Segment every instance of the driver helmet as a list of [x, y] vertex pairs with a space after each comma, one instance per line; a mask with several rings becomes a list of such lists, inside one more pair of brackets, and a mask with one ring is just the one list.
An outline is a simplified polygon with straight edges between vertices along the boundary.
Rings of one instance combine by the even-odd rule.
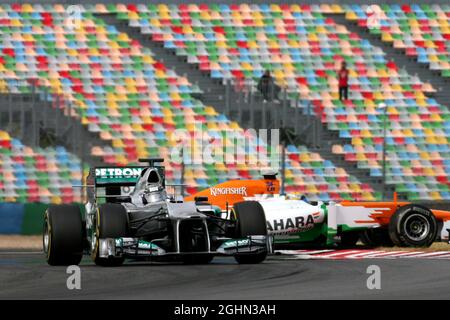
[[164, 201], [167, 199], [167, 195], [165, 190], [161, 183], [159, 175], [156, 169], [152, 169], [149, 174], [143, 195], [147, 203], [151, 203]]

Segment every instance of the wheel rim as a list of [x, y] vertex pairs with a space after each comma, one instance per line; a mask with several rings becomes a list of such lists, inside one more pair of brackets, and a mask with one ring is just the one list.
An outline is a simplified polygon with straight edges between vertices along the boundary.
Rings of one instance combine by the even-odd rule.
[[92, 232], [90, 244], [91, 244], [91, 252], [93, 252], [94, 251], [96, 247], [97, 239], [95, 232]]
[[97, 208], [97, 211], [96, 218], [92, 226], [93, 229], [91, 230], [92, 234], [91, 239], [91, 257], [93, 260], [97, 259], [98, 247], [99, 229], [100, 215], [99, 208]]
[[413, 214], [406, 218], [404, 225], [405, 233], [409, 238], [415, 241], [421, 241], [425, 239], [428, 235], [430, 228], [429, 222], [426, 218], [419, 214]]
[[43, 245], [44, 253], [48, 255], [50, 243], [50, 238], [51, 236], [49, 231], [48, 220], [46, 220], [44, 224], [43, 241]]
[[93, 232], [92, 235], [90, 243], [91, 245], [91, 257], [93, 260], [97, 259], [98, 249], [98, 237], [96, 232]]

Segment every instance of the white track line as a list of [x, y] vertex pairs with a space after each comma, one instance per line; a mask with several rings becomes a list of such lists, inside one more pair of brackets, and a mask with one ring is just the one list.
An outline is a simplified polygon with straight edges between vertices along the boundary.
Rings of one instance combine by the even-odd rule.
[[393, 251], [371, 250], [345, 250], [326, 249], [322, 250], [278, 250], [275, 252], [290, 256], [293, 259], [368, 259], [379, 258], [383, 259], [410, 258], [437, 259], [450, 259], [450, 251], [437, 251], [433, 252], [415, 251]]
[[299, 251], [304, 251], [302, 250], [277, 250], [273, 253], [277, 254], [288, 255], [298, 255], [299, 253]]
[[336, 250], [329, 249], [327, 250], [312, 250], [310, 251], [306, 250], [303, 252], [298, 253], [301, 255], [303, 254], [308, 255], [314, 255], [323, 253], [332, 252], [336, 252]]
[[328, 259], [329, 258], [336, 258], [340, 256], [343, 256], [360, 252], [360, 250], [343, 250], [341, 251], [335, 252], [330, 254], [328, 253], [314, 255], [314, 258]]
[[330, 252], [334, 252], [337, 250], [329, 249], [325, 249], [323, 250], [277, 250], [276, 253], [278, 253], [290, 255], [307, 255], [321, 253]]
[[386, 258], [408, 258], [415, 255], [425, 253], [422, 251], [411, 251], [409, 252], [404, 252], [402, 253], [389, 256]]
[[278, 250], [274, 251], [274, 254], [291, 255], [297, 254], [299, 253], [294, 250]]
[[438, 256], [447, 254], [450, 252], [446, 251], [437, 251], [435, 252], [431, 252], [419, 254], [414, 256], [414, 258], [421, 258]]
[[373, 254], [379, 252], [379, 250], [367, 250], [367, 251], [354, 254], [353, 254], [346, 256], [346, 258], [353, 259], [357, 259], [366, 258], [367, 256], [368, 255]]
[[393, 255], [400, 253], [402, 253], [405, 251], [378, 251], [378, 253], [372, 254], [369, 255], [364, 258], [382, 258]]

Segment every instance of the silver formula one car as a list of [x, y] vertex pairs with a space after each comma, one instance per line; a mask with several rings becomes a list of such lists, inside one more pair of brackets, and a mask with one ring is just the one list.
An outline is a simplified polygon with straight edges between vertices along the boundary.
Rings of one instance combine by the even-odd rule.
[[197, 198], [193, 201], [184, 202], [174, 195], [169, 196], [166, 190], [164, 170], [164, 166], [158, 165], [164, 159], [143, 159], [149, 166], [141, 167], [104, 167], [92, 169], [85, 185], [88, 200], [86, 204], [84, 218], [78, 205], [52, 205], [46, 210], [44, 220], [43, 244], [47, 262], [51, 265], [64, 265], [79, 264], [83, 254], [89, 254], [97, 265], [108, 266], [121, 265], [126, 258], [138, 260], [180, 260], [186, 263], [208, 263], [217, 255], [233, 255], [238, 263], [260, 263], [264, 260], [271, 247], [271, 241], [267, 235], [265, 214], [261, 205], [255, 201], [245, 201], [235, 204], [227, 217], [222, 217], [220, 208], [210, 205], [205, 198]]

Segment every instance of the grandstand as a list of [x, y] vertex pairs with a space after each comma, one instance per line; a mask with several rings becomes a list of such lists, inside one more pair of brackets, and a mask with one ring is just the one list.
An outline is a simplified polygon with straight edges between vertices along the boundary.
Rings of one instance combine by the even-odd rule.
[[[385, 5], [381, 7], [380, 26], [373, 28], [369, 28], [370, 32], [381, 36], [382, 40], [390, 44], [395, 48], [404, 50], [405, 55], [409, 57], [414, 57], [419, 63], [423, 64], [433, 70], [439, 71], [440, 75], [445, 78], [450, 78], [450, 65], [448, 59], [448, 54], [449, 48], [448, 41], [450, 40], [448, 20], [448, 14], [450, 10], [449, 5], [414, 5]], [[367, 16], [365, 6], [359, 6], [353, 7], [349, 6], [346, 11], [346, 19], [357, 21], [360, 26], [367, 27]]]
[[[159, 156], [167, 159], [167, 178], [173, 183], [187, 183], [189, 193], [229, 179], [260, 178], [260, 168], [247, 165], [211, 164], [187, 164], [182, 178], [179, 164], [170, 160], [170, 149], [177, 143], [170, 134], [176, 129], [184, 129], [192, 134], [197, 130], [208, 130], [207, 141], [213, 141], [232, 129], [243, 133], [246, 126], [242, 118], [226, 111], [224, 100], [234, 103], [243, 83], [256, 95], [255, 84], [264, 71], [270, 69], [285, 93], [282, 103], [292, 111], [301, 107], [300, 116], [304, 117], [307, 106], [324, 129], [317, 146], [295, 141], [287, 144], [286, 192], [306, 194], [312, 200], [374, 200], [382, 198], [383, 184], [382, 141], [386, 142], [386, 181], [388, 193], [395, 190], [409, 200], [450, 200], [450, 142], [450, 116], [445, 92], [449, 85], [450, 6], [446, 5], [383, 5], [380, 27], [368, 31], [366, 6], [354, 4], [250, 4], [132, 4], [82, 4], [80, 24], [75, 28], [65, 28], [67, 4], [0, 4], [0, 92], [20, 98], [45, 89], [46, 95], [38, 94], [35, 99], [66, 102], [74, 111], [66, 115], [71, 121], [82, 124], [87, 136], [96, 138], [84, 153], [65, 144], [43, 147], [38, 143], [28, 143], [15, 135], [12, 127], [0, 130], [0, 202], [81, 202], [80, 192], [69, 187], [82, 182], [82, 168], [91, 162], [123, 165], [136, 163], [137, 159]], [[342, 102], [338, 100], [336, 70], [341, 61], [346, 61], [350, 71], [350, 100]], [[398, 58], [433, 72], [431, 80], [399, 66]], [[400, 51], [393, 62], [386, 47], [377, 45], [367, 34], [380, 35], [382, 41]], [[278, 110], [282, 119], [286, 110], [273, 102], [264, 107]], [[2, 119], [10, 115], [11, 105], [0, 108]], [[252, 102], [255, 109], [263, 107], [257, 96]], [[247, 150], [252, 158], [263, 149]], [[383, 136], [383, 124], [387, 124], [387, 137]], [[387, 106], [385, 110], [378, 108], [382, 102]], [[235, 90], [226, 89], [231, 84]]]

